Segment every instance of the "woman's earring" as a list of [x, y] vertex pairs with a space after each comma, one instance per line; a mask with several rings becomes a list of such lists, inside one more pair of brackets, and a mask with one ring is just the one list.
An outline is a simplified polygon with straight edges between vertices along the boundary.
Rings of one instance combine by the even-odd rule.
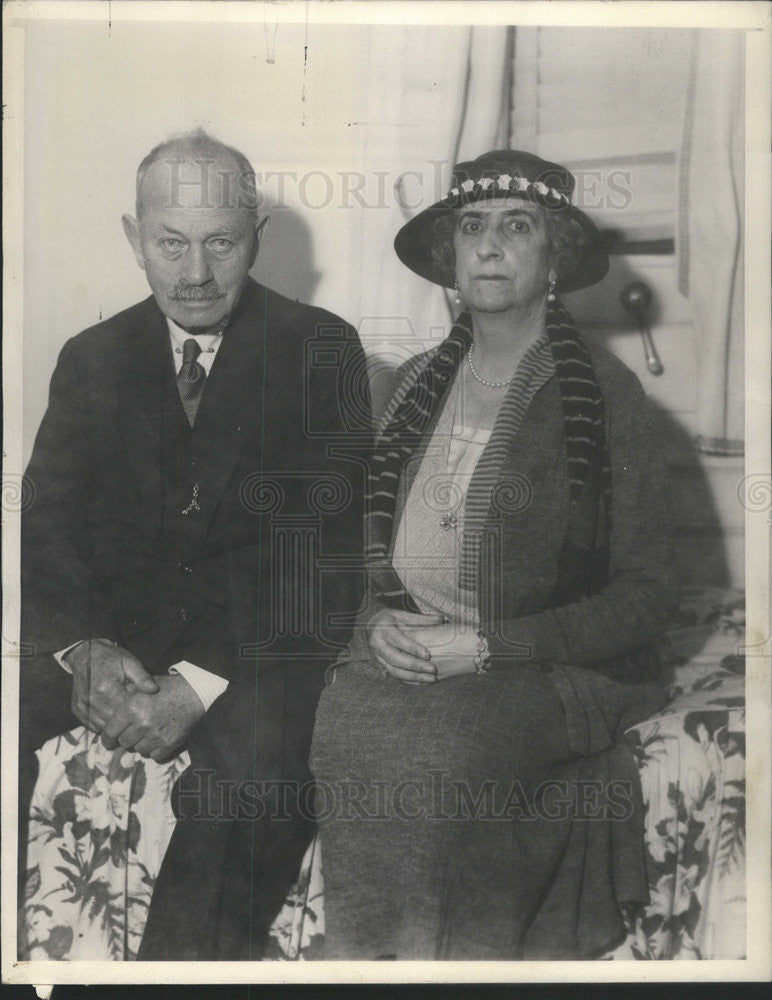
[[554, 294], [554, 290], [556, 287], [556, 280], [549, 280], [547, 299], [550, 302], [554, 302], [557, 296]]
[[462, 302], [457, 281], [454, 281], [455, 299], [455, 304], [460, 306]]

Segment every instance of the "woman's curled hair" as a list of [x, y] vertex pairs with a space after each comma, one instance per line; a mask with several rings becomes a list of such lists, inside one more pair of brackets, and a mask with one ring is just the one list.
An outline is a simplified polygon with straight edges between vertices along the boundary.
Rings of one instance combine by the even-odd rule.
[[[557, 275], [557, 283], [558, 289], [570, 278], [583, 258], [588, 246], [588, 241], [581, 226], [567, 213], [542, 209], [545, 219], [545, 225], [549, 243], [549, 260]], [[445, 212], [433, 221], [430, 247], [433, 260], [443, 272], [448, 286], [452, 286], [455, 280], [455, 254], [453, 244], [453, 238], [456, 227], [456, 218], [453, 213]]]

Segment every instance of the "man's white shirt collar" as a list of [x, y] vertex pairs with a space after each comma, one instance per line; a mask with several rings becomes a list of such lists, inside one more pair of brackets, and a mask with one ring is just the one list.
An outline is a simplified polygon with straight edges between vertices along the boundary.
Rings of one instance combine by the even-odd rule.
[[198, 360], [208, 375], [210, 371], [220, 345], [222, 341], [222, 332], [216, 335], [208, 334], [194, 335], [184, 330], [168, 317], [166, 317], [175, 364], [176, 372], [180, 371], [182, 364], [182, 351], [185, 341], [193, 337], [199, 344], [201, 351]]

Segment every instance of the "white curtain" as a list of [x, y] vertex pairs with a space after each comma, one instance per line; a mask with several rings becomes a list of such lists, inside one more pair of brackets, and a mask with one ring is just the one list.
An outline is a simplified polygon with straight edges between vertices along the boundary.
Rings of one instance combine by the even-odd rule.
[[449, 330], [452, 313], [445, 291], [413, 274], [396, 258], [392, 240], [405, 221], [422, 209], [442, 198], [449, 188], [453, 164], [507, 143], [506, 126], [509, 97], [508, 29], [504, 27], [392, 27], [387, 37], [374, 26], [369, 37], [367, 96], [367, 126], [362, 135], [361, 168], [365, 173], [388, 172], [383, 206], [351, 214], [352, 242], [357, 247], [358, 273], [355, 277], [360, 307], [350, 311], [370, 356], [374, 403], [382, 405], [396, 364], [442, 340]]
[[680, 160], [677, 241], [679, 290], [690, 300], [699, 337], [698, 407], [696, 428], [698, 448], [713, 454], [742, 454], [744, 437], [743, 214], [744, 35], [740, 31], [703, 29], [695, 31], [689, 90]]

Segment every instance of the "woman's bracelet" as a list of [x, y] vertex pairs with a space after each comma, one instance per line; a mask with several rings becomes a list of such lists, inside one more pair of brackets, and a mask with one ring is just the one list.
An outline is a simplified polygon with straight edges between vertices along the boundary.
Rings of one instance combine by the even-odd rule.
[[485, 674], [489, 668], [491, 659], [490, 651], [487, 639], [481, 630], [477, 634], [478, 641], [475, 654], [473, 661], [476, 673], [481, 676]]

